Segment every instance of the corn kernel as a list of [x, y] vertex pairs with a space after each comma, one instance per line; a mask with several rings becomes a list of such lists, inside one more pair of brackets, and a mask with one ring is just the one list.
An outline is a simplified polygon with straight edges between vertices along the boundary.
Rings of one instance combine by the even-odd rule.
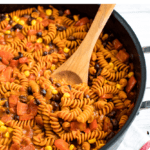
[[65, 54], [66, 53], [67, 53], [71, 50], [66, 47], [64, 49]]
[[73, 15], [74, 20], [77, 21], [79, 20], [79, 16], [77, 15]]
[[17, 24], [20, 20], [20, 18], [17, 18], [15, 21]]
[[119, 89], [121, 89], [121, 85], [120, 84], [116, 84], [116, 87]]
[[96, 142], [96, 138], [88, 140], [89, 143], [91, 144]]
[[4, 124], [0, 119], [0, 126], [4, 126]]
[[36, 25], [36, 20], [32, 20], [31, 23], [32, 25]]
[[12, 20], [15, 21], [18, 17], [17, 16], [13, 16]]
[[109, 64], [113, 69], [114, 64], [111, 62]]
[[4, 137], [9, 138], [10, 136], [9, 132], [6, 132], [4, 135]]
[[114, 69], [116, 72], [118, 68], [115, 66]]
[[24, 73], [26, 77], [29, 77], [30, 76], [30, 72], [29, 71], [25, 71]]
[[20, 20], [18, 23], [21, 25], [24, 25], [25, 24], [24, 20]]
[[108, 83], [109, 81], [105, 79], [105, 81], [103, 82]]
[[56, 89], [51, 85], [49, 86], [51, 90], [52, 90]]
[[13, 21], [12, 26], [15, 26], [17, 24], [14, 22]]
[[69, 148], [69, 150], [73, 150], [75, 147], [72, 143]]
[[42, 21], [43, 19], [41, 17], [37, 17], [37, 20]]
[[52, 63], [51, 69], [52, 71], [56, 69], [56, 66], [53, 64]]
[[53, 95], [54, 94], [58, 94], [58, 91], [54, 89], [55, 90], [52, 90]]
[[41, 82], [37, 81], [37, 85], [38, 84]]
[[4, 15], [7, 17], [8, 17], [8, 14]]
[[43, 39], [42, 38], [38, 38], [36, 42], [38, 43], [42, 43], [43, 41]]
[[51, 146], [47, 146], [46, 145], [45, 150], [52, 150], [52, 147]]
[[49, 45], [46, 45], [46, 48], [49, 49]]
[[10, 19], [11, 18], [6, 18], [5, 20], [9, 21]]
[[12, 32], [10, 30], [6, 30], [5, 33], [6, 34], [10, 34]]
[[127, 74], [128, 78], [131, 78], [134, 74], [134, 72], [129, 72], [128, 76]]
[[64, 95], [63, 96], [67, 98], [71, 96], [70, 95], [69, 93], [64, 93]]
[[50, 16], [52, 14], [52, 10], [51, 9], [47, 9], [46, 11], [46, 15]]
[[11, 133], [13, 130], [14, 129], [9, 127], [7, 128], [9, 133]]
[[7, 127], [2, 125], [0, 128], [1, 133], [2, 132], [5, 132], [7, 129]]

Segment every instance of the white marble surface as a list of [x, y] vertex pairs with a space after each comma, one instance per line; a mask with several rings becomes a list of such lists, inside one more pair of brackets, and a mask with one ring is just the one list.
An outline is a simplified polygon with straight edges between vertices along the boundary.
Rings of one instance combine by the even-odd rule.
[[[115, 10], [121, 14], [121, 15], [128, 23], [130, 25], [137, 36], [140, 42], [142, 47], [150, 46], [150, 4], [134, 4], [129, 5], [125, 4], [118, 4], [115, 6]], [[150, 137], [150, 135], [147, 135], [147, 132], [148, 130], [150, 134], [150, 109], [145, 109], [147, 110], [141, 110], [139, 114], [135, 119], [134, 122], [141, 131], [146, 135]], [[145, 94], [143, 98], [143, 101], [147, 101], [148, 99], [150, 102], [150, 53], [145, 53], [144, 56], [145, 56], [147, 71], [147, 80]], [[122, 149], [117, 149], [120, 150]], [[129, 134], [128, 132], [127, 134]]]

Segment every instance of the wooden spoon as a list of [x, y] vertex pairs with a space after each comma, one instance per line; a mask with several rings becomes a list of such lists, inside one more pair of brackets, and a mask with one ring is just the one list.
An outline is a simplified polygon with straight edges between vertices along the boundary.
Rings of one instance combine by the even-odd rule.
[[74, 54], [63, 64], [57, 69], [52, 74], [51, 76], [59, 80], [61, 79], [65, 79], [69, 84], [78, 84], [83, 82], [86, 83], [88, 82], [88, 76], [89, 64], [91, 57], [92, 52], [96, 42], [100, 34], [104, 27], [112, 12], [114, 7], [115, 7], [115, 4], [101, 4], [93, 22], [86, 36]]

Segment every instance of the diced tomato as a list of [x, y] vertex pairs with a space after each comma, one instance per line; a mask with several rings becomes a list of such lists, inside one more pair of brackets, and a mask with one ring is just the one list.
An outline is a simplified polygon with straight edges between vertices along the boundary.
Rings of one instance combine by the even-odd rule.
[[46, 18], [46, 14], [44, 12], [40, 12], [39, 18], [40, 17], [44, 19]]
[[35, 150], [35, 147], [31, 144], [29, 145], [27, 145], [26, 148], [25, 146], [23, 150]]
[[36, 116], [37, 112], [37, 110], [38, 106], [35, 104], [34, 103], [34, 99], [30, 101], [29, 106], [29, 113], [34, 116]]
[[13, 67], [18, 67], [19, 63], [19, 60], [14, 60], [13, 58], [10, 62], [10, 66]]
[[28, 35], [34, 35], [38, 32], [36, 30], [32, 29], [30, 30], [28, 30]]
[[3, 74], [7, 82], [9, 82], [12, 76], [13, 70], [13, 68], [9, 66], [4, 70]]
[[86, 17], [81, 18], [78, 22], [75, 22], [77, 23], [73, 26], [78, 26], [87, 25], [85, 24], [89, 23], [89, 19]]
[[132, 76], [128, 81], [126, 88], [126, 92], [129, 93], [133, 88], [137, 82], [134, 76]]
[[28, 110], [28, 105], [24, 103], [22, 103], [19, 101], [18, 100], [17, 107], [17, 115], [20, 115], [18, 116], [22, 115], [27, 114]]
[[54, 144], [58, 149], [63, 150], [69, 150], [69, 146], [67, 142], [66, 142], [62, 139], [59, 139], [55, 140]]
[[106, 94], [106, 93], [99, 98], [108, 99], [109, 99], [113, 98], [113, 94]]
[[41, 49], [42, 49], [42, 44], [40, 43], [35, 43], [35, 47], [34, 45], [35, 51], [37, 51]]
[[2, 57], [2, 60], [4, 58], [9, 61], [15, 56], [11, 53], [6, 51], [0, 50], [0, 57]]
[[70, 10], [68, 9], [64, 11], [64, 14], [69, 15], [71, 14]]
[[43, 21], [42, 19], [42, 25], [45, 27], [49, 25], [49, 20], [48, 19], [44, 19]]
[[16, 36], [19, 37], [20, 40], [22, 40], [26, 37], [20, 32], [16, 32]]
[[30, 120], [34, 118], [34, 116], [30, 114], [25, 114], [21, 116], [19, 116], [19, 120], [21, 121], [26, 120]]
[[83, 131], [86, 133], [87, 133], [91, 132], [90, 128], [87, 128]]
[[19, 63], [24, 64], [24, 63], [28, 63], [28, 58], [26, 57], [21, 57], [23, 58], [19, 58]]
[[18, 106], [17, 105], [19, 98], [17, 95], [10, 95], [9, 100], [9, 105], [10, 109], [12, 107]]
[[30, 74], [29, 78], [27, 79], [31, 80], [35, 80], [35, 78], [36, 78], [34, 74]]
[[104, 121], [103, 131], [107, 132], [111, 132], [109, 131], [113, 129], [113, 126], [109, 118], [107, 116], [106, 118], [105, 116]]
[[126, 51], [122, 50], [121, 50], [117, 53], [116, 57], [120, 62], [124, 63], [128, 61], [129, 59], [129, 55]]
[[[28, 125], [24, 127], [23, 132], [25, 136], [32, 138], [33, 136], [33, 129], [30, 129], [32, 128]], [[31, 144], [29, 142], [31, 141], [29, 141], [25, 139], [24, 138], [24, 142], [28, 145]]]
[[20, 149], [20, 145], [17, 143], [15, 143], [11, 145], [10, 150], [19, 150]]
[[32, 49], [33, 48], [33, 44], [31, 42], [27, 42], [26, 47], [27, 48]]
[[118, 50], [122, 48], [123, 47], [122, 43], [119, 43], [121, 42], [117, 39], [114, 39], [116, 40], [112, 40], [114, 41], [112, 42], [116, 50]]
[[97, 126], [97, 122], [95, 118], [92, 123], [91, 122], [89, 126], [91, 131], [97, 129], [98, 125]]
[[41, 116], [39, 115], [38, 114], [35, 118], [36, 123], [41, 126], [45, 125], [43, 124], [43, 120]]
[[76, 130], [84, 131], [86, 128], [86, 123], [72, 122], [71, 122], [70, 126], [71, 126], [70, 130], [73, 131], [78, 131]]
[[7, 123], [5, 122], [9, 121], [13, 119], [11, 114], [4, 114], [1, 119], [2, 122]]
[[1, 61], [0, 64], [0, 71], [4, 70], [6, 68], [6, 64], [5, 66]]
[[8, 65], [9, 65], [9, 61], [5, 58], [2, 58], [2, 60], [3, 64]]

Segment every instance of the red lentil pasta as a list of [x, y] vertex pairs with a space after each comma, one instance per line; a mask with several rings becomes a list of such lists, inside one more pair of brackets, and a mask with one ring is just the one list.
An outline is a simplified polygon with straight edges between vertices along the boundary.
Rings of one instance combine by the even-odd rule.
[[93, 20], [86, 17], [80, 18], [80, 14], [72, 14], [70, 10], [58, 10], [50, 5], [47, 10], [42, 6], [14, 11], [12, 13], [0, 14], [0, 149], [3, 150], [76, 150], [96, 150], [102, 147], [116, 134], [120, 131], [128, 119], [134, 106], [134, 101], [136, 96], [135, 87], [137, 81], [134, 76], [134, 68], [133, 63], [129, 61], [129, 55], [123, 45], [113, 33], [107, 33], [107, 31], [103, 31], [96, 42], [91, 58], [89, 70], [89, 77], [88, 84], [84, 83], [76, 85], [70, 85], [62, 79], [58, 81], [50, 75], [75, 52], [82, 41], [85, 37], [91, 25]]

